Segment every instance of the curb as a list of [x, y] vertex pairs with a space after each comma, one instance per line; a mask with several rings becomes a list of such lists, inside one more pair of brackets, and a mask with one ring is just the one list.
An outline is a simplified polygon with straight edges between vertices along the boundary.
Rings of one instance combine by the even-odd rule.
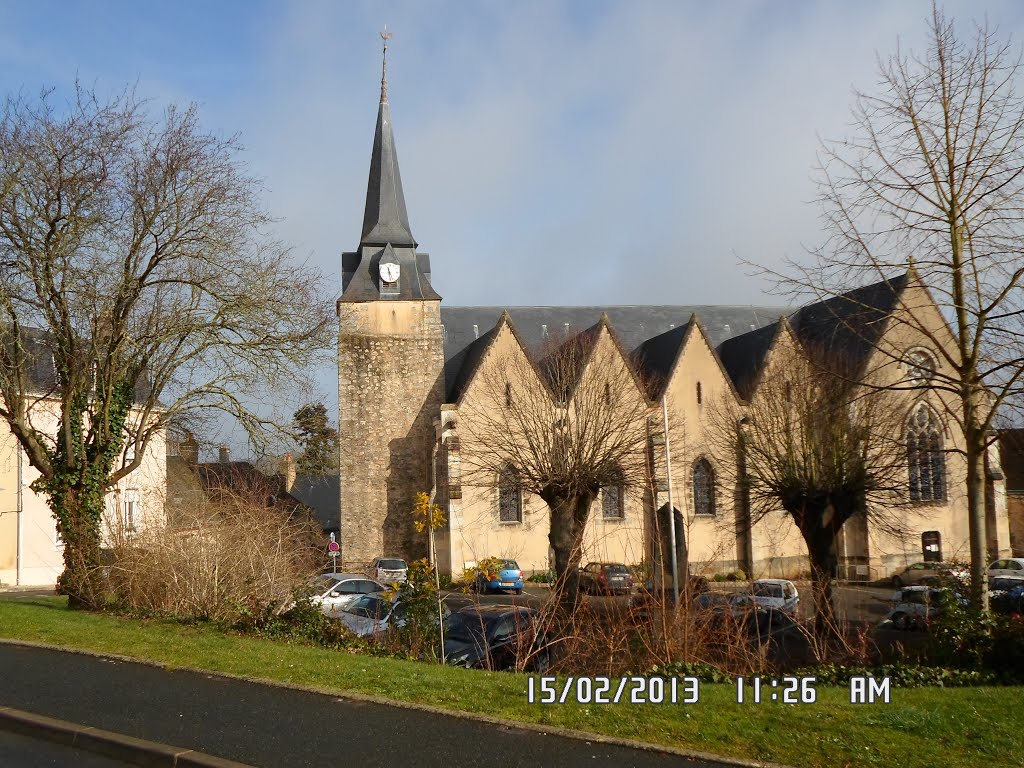
[[[662, 745], [568, 728], [518, 721], [412, 702], [315, 686], [308, 686], [193, 667], [170, 666], [159, 662], [122, 655], [34, 642], [0, 638], [0, 644], [39, 648], [139, 664], [167, 670], [181, 671], [291, 690], [308, 692], [339, 699], [368, 703], [491, 724], [511, 730], [528, 731], [545, 735], [553, 735], [591, 743], [606, 744], [678, 756], [684, 758], [716, 763], [737, 768], [793, 768], [783, 764], [732, 757]], [[209, 766], [213, 768], [253, 768], [240, 763], [223, 761], [218, 763], [176, 763], [180, 766]], [[203, 755], [214, 760], [222, 759]], [[0, 707], [0, 714], [6, 708]]]
[[188, 749], [145, 740], [7, 707], [0, 706], [0, 729], [37, 739], [41, 739], [95, 753], [127, 763], [149, 768], [253, 768], [248, 765]]

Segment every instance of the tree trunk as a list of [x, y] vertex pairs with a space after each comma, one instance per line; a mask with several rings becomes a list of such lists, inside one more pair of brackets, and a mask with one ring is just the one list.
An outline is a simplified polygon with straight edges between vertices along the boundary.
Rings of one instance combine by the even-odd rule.
[[554, 553], [556, 577], [554, 587], [563, 604], [574, 606], [579, 603], [579, 567], [582, 554], [582, 540], [593, 496], [588, 494], [567, 496], [541, 495], [550, 508], [550, 521], [549, 542]]
[[64, 570], [57, 583], [57, 592], [68, 595], [70, 608], [96, 609], [102, 606], [104, 592], [101, 585], [100, 572], [100, 522], [102, 514], [102, 495], [98, 503], [94, 495], [76, 489], [68, 489], [64, 493], [51, 497], [58, 521], [58, 527], [64, 542]]
[[811, 569], [812, 591], [815, 608], [814, 633], [819, 653], [828, 649], [840, 636], [835, 609], [833, 585], [838, 563], [836, 547], [836, 536], [840, 526], [835, 524], [837, 512], [833, 509], [804, 511], [802, 521], [795, 515], [807, 548]]
[[966, 457], [967, 469], [967, 492], [971, 561], [971, 592], [972, 604], [981, 612], [987, 611], [989, 607], [987, 576], [987, 565], [988, 561], [986, 513], [985, 505], [984, 450], [982, 436], [978, 430], [968, 428], [967, 433]]

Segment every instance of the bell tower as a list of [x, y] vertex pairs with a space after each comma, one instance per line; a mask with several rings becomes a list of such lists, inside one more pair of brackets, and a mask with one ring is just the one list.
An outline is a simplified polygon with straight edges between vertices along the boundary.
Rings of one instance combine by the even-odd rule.
[[360, 568], [379, 555], [416, 556], [411, 517], [417, 491], [430, 491], [434, 420], [444, 399], [443, 352], [439, 296], [431, 286], [429, 255], [417, 251], [418, 245], [411, 232], [398, 165], [387, 94], [386, 57], [389, 34], [383, 32], [384, 52], [379, 106], [370, 165], [361, 237], [357, 250], [342, 254], [342, 295], [337, 304], [339, 322], [338, 355], [340, 466], [340, 539], [342, 560], [346, 568]]

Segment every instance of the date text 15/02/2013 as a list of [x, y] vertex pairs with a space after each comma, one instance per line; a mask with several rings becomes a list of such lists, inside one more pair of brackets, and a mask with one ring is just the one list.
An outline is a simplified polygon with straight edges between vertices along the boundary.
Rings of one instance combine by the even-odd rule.
[[[528, 703], [549, 704], [563, 704], [571, 702], [581, 704], [697, 704], [700, 698], [700, 681], [694, 677], [654, 677], [636, 676], [613, 678], [606, 677], [570, 676], [560, 679], [552, 676], [528, 677]], [[756, 704], [776, 702], [786, 704], [814, 704], [817, 700], [817, 679], [808, 675], [776, 678], [760, 677], [737, 678], [735, 682], [736, 703], [741, 704]], [[851, 704], [891, 703], [891, 683], [888, 677], [852, 677], [849, 683], [849, 700]]]

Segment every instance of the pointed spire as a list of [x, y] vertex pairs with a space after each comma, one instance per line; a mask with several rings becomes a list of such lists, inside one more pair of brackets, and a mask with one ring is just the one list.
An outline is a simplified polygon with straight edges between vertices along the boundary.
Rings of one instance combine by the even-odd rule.
[[361, 245], [384, 245], [389, 243], [394, 246], [417, 247], [408, 220], [391, 123], [389, 105], [387, 100], [386, 59], [387, 44], [392, 35], [386, 29], [380, 34], [384, 44], [380, 103], [371, 159], [361, 240]]

